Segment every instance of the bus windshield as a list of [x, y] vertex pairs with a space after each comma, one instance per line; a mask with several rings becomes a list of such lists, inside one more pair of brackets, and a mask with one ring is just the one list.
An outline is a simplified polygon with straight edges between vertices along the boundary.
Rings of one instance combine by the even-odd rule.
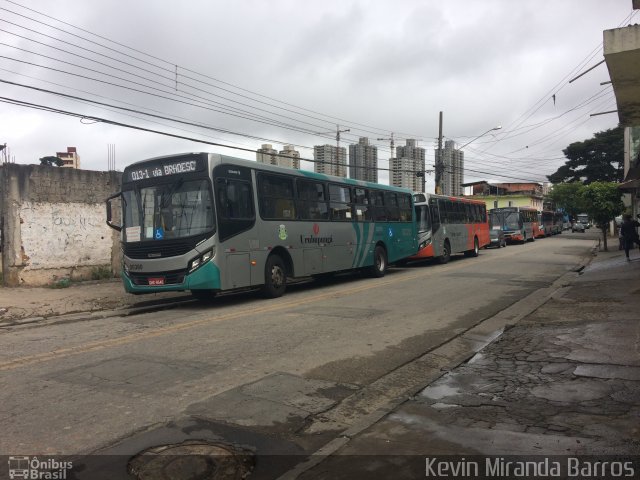
[[418, 232], [421, 233], [431, 231], [431, 220], [429, 211], [429, 207], [425, 205], [416, 207], [416, 213]]
[[520, 214], [517, 212], [510, 212], [506, 214], [504, 224], [505, 222], [505, 227], [510, 230], [514, 230], [518, 229], [522, 227], [520, 220]]
[[495, 230], [499, 230], [503, 228], [503, 214], [498, 212], [490, 211], [489, 214], [489, 222], [490, 228]]
[[123, 191], [124, 215], [124, 242], [130, 242], [189, 237], [213, 230], [215, 225], [214, 220], [212, 198], [208, 179], [185, 181], [177, 178], [175, 181]]

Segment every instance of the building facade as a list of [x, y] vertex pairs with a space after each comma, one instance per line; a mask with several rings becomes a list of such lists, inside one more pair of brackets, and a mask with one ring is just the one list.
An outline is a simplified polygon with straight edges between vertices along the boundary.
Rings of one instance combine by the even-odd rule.
[[[640, 213], [640, 70], [639, 66], [640, 56], [640, 25], [634, 24], [623, 27], [603, 31], [603, 52], [616, 100], [617, 113], [620, 126], [625, 127], [624, 134], [624, 181], [618, 186], [624, 194], [624, 201], [628, 212], [632, 214], [635, 219]], [[636, 10], [640, 8], [640, 0], [633, 0], [632, 7]]]
[[[442, 173], [442, 185], [443, 189], [442, 194], [452, 196], [463, 196], [464, 170], [464, 152], [455, 148], [455, 142], [451, 140], [447, 140], [442, 151], [442, 164], [444, 169]], [[440, 153], [439, 149], [436, 149], [436, 158]]]
[[488, 210], [495, 208], [510, 207], [533, 207], [539, 211], [543, 210], [544, 195], [543, 194], [543, 185], [538, 183], [489, 183], [485, 181], [479, 181], [461, 185], [461, 188], [464, 188], [466, 197], [470, 197], [485, 202]]
[[269, 144], [263, 144], [261, 148], [256, 151], [256, 158], [258, 162], [262, 163], [290, 168], [299, 169], [300, 167], [300, 153], [294, 149], [292, 145], [285, 145], [281, 151], [279, 152]]
[[344, 147], [337, 148], [336, 146], [327, 144], [323, 145], [314, 146], [314, 159], [315, 161], [314, 172], [343, 177], [347, 177], [347, 155], [346, 148]]
[[67, 152], [57, 152], [55, 155], [63, 161], [63, 165], [60, 167], [79, 169], [80, 167], [80, 158], [77, 152], [76, 147], [67, 147]]
[[426, 150], [416, 145], [416, 140], [407, 138], [405, 146], [398, 146], [396, 149], [396, 158], [392, 158], [390, 162], [390, 185], [412, 189], [415, 192], [420, 192], [424, 193], [424, 183], [423, 178], [416, 175], [419, 171], [424, 175], [425, 166]]
[[378, 183], [378, 160], [377, 147], [369, 144], [369, 139], [365, 137], [360, 137], [358, 144], [349, 144], [349, 178]]
[[279, 157], [277, 157], [278, 166], [282, 166], [295, 169], [300, 169], [300, 153], [291, 145], [284, 145], [282, 150], [279, 153]]

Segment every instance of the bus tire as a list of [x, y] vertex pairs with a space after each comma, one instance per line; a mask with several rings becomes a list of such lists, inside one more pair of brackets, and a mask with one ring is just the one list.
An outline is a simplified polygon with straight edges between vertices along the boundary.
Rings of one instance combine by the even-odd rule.
[[438, 257], [438, 261], [440, 264], [444, 264], [448, 263], [451, 257], [451, 248], [450, 244], [448, 240], [445, 240], [443, 248], [443, 255], [442, 255]]
[[208, 301], [214, 299], [217, 293], [217, 291], [216, 290], [208, 289], [195, 289], [197, 290], [192, 290], [190, 291], [193, 297], [197, 299], [198, 300], [204, 301]]
[[285, 293], [286, 287], [286, 280], [287, 274], [285, 264], [279, 255], [273, 253], [267, 260], [265, 267], [265, 282], [262, 288], [263, 296], [267, 298], [276, 298], [281, 296]]
[[478, 257], [479, 253], [479, 243], [477, 237], [474, 237], [474, 246], [473, 250], [465, 251], [465, 256], [470, 257]]
[[374, 254], [373, 265], [368, 269], [370, 276], [376, 278], [380, 278], [384, 276], [388, 265], [386, 251], [380, 244], [375, 247]]

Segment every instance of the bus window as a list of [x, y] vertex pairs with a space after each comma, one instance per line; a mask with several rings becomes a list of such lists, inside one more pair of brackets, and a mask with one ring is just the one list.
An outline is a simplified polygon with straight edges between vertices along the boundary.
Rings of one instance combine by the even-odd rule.
[[430, 214], [429, 207], [425, 205], [416, 206], [416, 213], [418, 232], [421, 233], [431, 231], [431, 218]]
[[384, 192], [384, 209], [387, 222], [388, 221], [400, 221], [400, 213], [397, 200], [396, 193], [390, 192]]
[[397, 195], [399, 205], [400, 217], [400, 221], [411, 221], [412, 215], [411, 198], [411, 194], [401, 194], [401, 193]]
[[370, 193], [370, 200], [373, 207], [373, 211], [374, 221], [386, 221], [387, 219], [384, 204], [384, 192], [379, 190], [371, 190]]
[[324, 184], [317, 182], [297, 179], [298, 218], [304, 220], [324, 220], [328, 219], [328, 209], [325, 196]]
[[352, 213], [350, 193], [350, 187], [329, 184], [329, 195], [331, 219], [334, 220], [352, 221]]
[[368, 221], [372, 220], [372, 210], [371, 203], [369, 199], [370, 192], [367, 189], [355, 187], [354, 190], [355, 216], [357, 221]]
[[258, 181], [260, 212], [261, 216], [266, 219], [292, 220], [296, 219], [293, 196], [293, 178], [277, 175], [263, 173], [259, 175]]
[[217, 199], [217, 207], [216, 211], [218, 216], [219, 230], [220, 241], [223, 241], [239, 233], [247, 230], [253, 226], [255, 222], [255, 216], [253, 202], [253, 194], [250, 182], [231, 179], [219, 178], [216, 183]]

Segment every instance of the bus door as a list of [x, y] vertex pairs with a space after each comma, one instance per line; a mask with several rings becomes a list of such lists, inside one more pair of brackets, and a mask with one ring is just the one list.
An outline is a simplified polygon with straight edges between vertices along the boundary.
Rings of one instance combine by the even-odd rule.
[[[217, 220], [219, 244], [217, 248], [218, 267], [221, 271], [221, 280], [223, 289], [246, 287], [251, 285], [251, 246], [257, 243], [255, 228], [255, 212], [253, 198], [253, 188], [251, 180], [251, 169], [234, 165], [220, 165], [214, 169]], [[260, 277], [264, 278], [261, 270]]]
[[416, 209], [417, 233], [418, 237], [418, 250], [426, 249], [423, 256], [434, 257], [433, 237], [431, 215], [430, 207], [427, 205], [418, 205]]

